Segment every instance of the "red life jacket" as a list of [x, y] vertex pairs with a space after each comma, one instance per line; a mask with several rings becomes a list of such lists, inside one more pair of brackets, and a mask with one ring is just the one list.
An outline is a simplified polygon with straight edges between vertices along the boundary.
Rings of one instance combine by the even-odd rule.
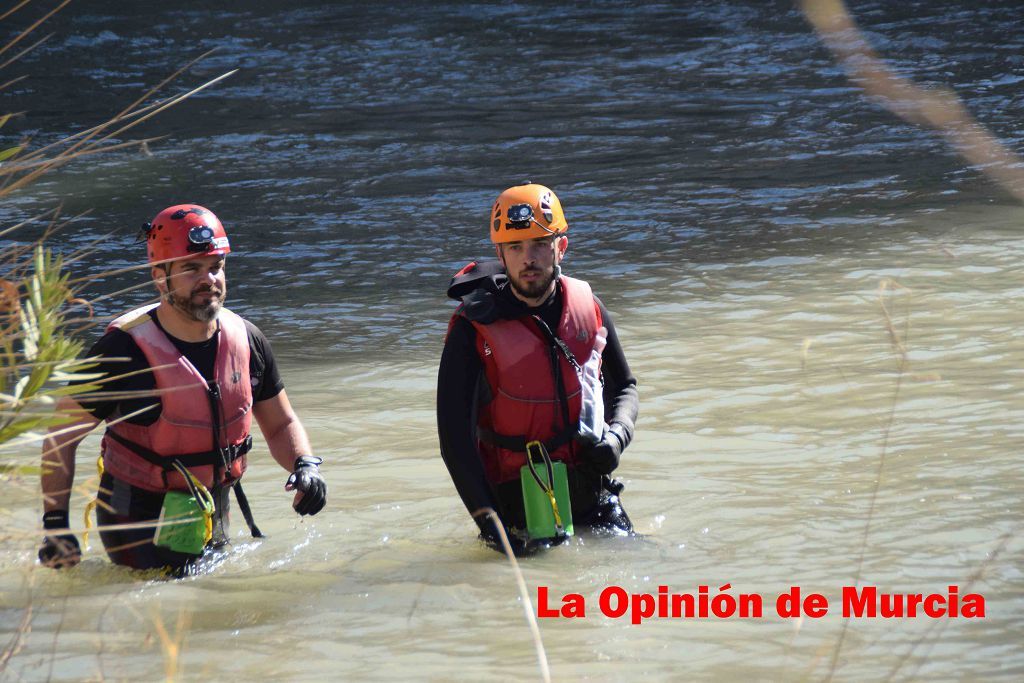
[[151, 491], [188, 490], [185, 482], [171, 464], [176, 458], [207, 487], [239, 479], [247, 468], [246, 454], [251, 447], [250, 431], [253, 400], [249, 369], [250, 353], [247, 330], [242, 318], [223, 308], [219, 315], [219, 336], [214, 371], [215, 381], [211, 387], [188, 359], [183, 356], [150, 316], [151, 305], [131, 311], [110, 323], [108, 330], [119, 329], [131, 336], [145, 356], [152, 370], [161, 404], [161, 416], [151, 425], [145, 426], [120, 422], [108, 426], [101, 445], [105, 471], [131, 485]]
[[[478, 444], [488, 479], [496, 484], [520, 478], [520, 467], [526, 464], [525, 443], [534, 440], [544, 441], [553, 460], [561, 460], [571, 467], [577, 464], [577, 447], [573, 439], [577, 432], [582, 400], [578, 374], [564, 353], [555, 347], [561, 387], [556, 385], [552, 361], [553, 344], [533, 316], [509, 320], [500, 319], [488, 324], [470, 320], [477, 330], [477, 351], [483, 363], [492, 398], [490, 402], [479, 407], [478, 428]], [[551, 331], [563, 341], [577, 361], [582, 364], [589, 359], [594, 343], [595, 333], [601, 326], [600, 312], [588, 282], [561, 275], [563, 310], [557, 329]], [[568, 404], [568, 420], [563, 413], [563, 395]]]

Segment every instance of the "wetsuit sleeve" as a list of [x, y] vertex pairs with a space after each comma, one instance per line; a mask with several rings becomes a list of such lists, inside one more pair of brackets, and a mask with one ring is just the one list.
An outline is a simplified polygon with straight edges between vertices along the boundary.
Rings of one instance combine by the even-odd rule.
[[[478, 392], [482, 381], [483, 367], [476, 350], [476, 332], [471, 323], [460, 317], [453, 324], [445, 343], [438, 374], [437, 417], [441, 454], [455, 486], [469, 513], [485, 507], [500, 510], [495, 497], [487, 481], [477, 445], [476, 433]], [[474, 518], [485, 537], [494, 538], [493, 524], [485, 517]]]
[[258, 327], [245, 319], [251, 352], [250, 357], [250, 377], [255, 381], [253, 385], [253, 401], [258, 402], [272, 398], [281, 392], [284, 388], [284, 384], [279, 372], [270, 342]]
[[598, 304], [604, 326], [607, 330], [607, 344], [602, 355], [602, 370], [605, 381], [603, 396], [605, 408], [605, 420], [609, 425], [616, 421], [622, 426], [625, 436], [623, 448], [627, 447], [632, 440], [639, 407], [639, 399], [637, 381], [629, 367], [610, 315], [603, 303], [594, 297]]
[[[130, 335], [116, 328], [104, 334], [87, 352], [86, 358], [101, 357], [96, 366], [82, 372], [87, 373], [103, 373], [102, 379], [76, 380], [69, 382], [69, 386], [86, 384], [148, 369], [148, 364], [143, 353]], [[105, 420], [116, 413], [127, 414], [157, 402], [156, 398], [118, 399], [107, 399], [101, 395], [94, 397], [84, 397], [80, 399], [81, 405], [98, 420]], [[101, 391], [112, 395], [127, 392], [144, 392], [154, 390], [155, 383], [151, 373], [143, 372], [103, 382]], [[154, 421], [160, 412], [151, 410], [130, 421], [134, 423], [148, 424]]]

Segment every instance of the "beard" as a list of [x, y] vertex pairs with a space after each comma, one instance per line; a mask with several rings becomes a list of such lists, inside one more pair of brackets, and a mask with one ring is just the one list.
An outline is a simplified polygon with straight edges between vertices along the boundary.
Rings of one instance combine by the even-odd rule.
[[[176, 297], [173, 293], [168, 292], [165, 299], [175, 308], [194, 320], [200, 322], [209, 322], [216, 319], [223, 305], [223, 293], [208, 288], [193, 292], [188, 299]], [[215, 292], [216, 298], [195, 302], [197, 296], [206, 292]]]
[[553, 269], [545, 278], [541, 270], [522, 271], [519, 275], [521, 276], [523, 272], [540, 273], [542, 277], [531, 282], [524, 282], [520, 280], [518, 276], [514, 277], [510, 275], [508, 277], [510, 285], [514, 291], [524, 298], [531, 299], [539, 298], [547, 292], [555, 278], [555, 273]]

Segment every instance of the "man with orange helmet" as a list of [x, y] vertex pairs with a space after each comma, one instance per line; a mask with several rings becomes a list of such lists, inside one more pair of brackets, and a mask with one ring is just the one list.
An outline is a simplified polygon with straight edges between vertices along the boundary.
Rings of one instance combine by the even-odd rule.
[[[144, 229], [151, 276], [161, 301], [116, 317], [87, 355], [110, 359], [98, 366], [104, 391], [80, 403], [65, 396], [57, 409], [76, 416], [74, 423], [51, 430], [43, 449], [44, 528], [49, 531], [38, 554], [42, 564], [57, 568], [76, 565], [81, 555], [76, 537], [69, 533], [68, 511], [78, 443], [101, 419], [108, 422], [101, 446], [103, 472], [96, 506], [101, 538], [112, 562], [140, 569], [168, 567], [179, 571], [190, 569], [205, 547], [227, 543], [228, 491], [234, 487], [239, 505], [254, 536], [259, 535], [240, 484], [251, 446], [250, 425], [255, 416], [274, 459], [291, 474], [284, 488], [297, 491], [292, 505], [299, 514], [316, 514], [325, 506], [327, 489], [302, 424], [291, 408], [268, 341], [256, 326], [223, 307], [226, 292], [225, 259], [232, 249], [223, 225], [211, 211], [195, 204], [182, 204], [162, 210]], [[196, 495], [196, 505], [202, 505], [201, 490], [214, 505], [205, 518], [195, 515], [200, 540], [183, 550], [182, 541], [166, 542], [175, 535], [154, 522], [168, 518], [169, 501]]]
[[[493, 544], [498, 531], [489, 519], [475, 513], [487, 507], [497, 511], [517, 554], [550, 544], [552, 540], [535, 538], [528, 532], [523, 481], [528, 463], [539, 449], [550, 469], [557, 462], [565, 465], [573, 525], [622, 535], [632, 533], [632, 525], [618, 498], [623, 486], [610, 477], [631, 440], [638, 411], [638, 392], [608, 311], [586, 282], [560, 274], [568, 243], [568, 226], [560, 201], [548, 187], [528, 182], [505, 190], [494, 203], [489, 219], [490, 236], [499, 261], [470, 264], [455, 274], [447, 294], [461, 303], [450, 321], [439, 369], [437, 411], [441, 453], [459, 494], [480, 528], [482, 537]], [[596, 428], [586, 428], [588, 404], [584, 366], [593, 358], [594, 376], [603, 375], [603, 389], [598, 385]], [[556, 520], [559, 514], [552, 494]]]

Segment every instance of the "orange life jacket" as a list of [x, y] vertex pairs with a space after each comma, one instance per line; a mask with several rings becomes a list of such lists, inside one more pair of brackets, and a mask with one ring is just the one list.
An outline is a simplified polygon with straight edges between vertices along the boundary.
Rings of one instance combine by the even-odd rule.
[[132, 485], [149, 491], [188, 490], [183, 478], [171, 465], [177, 459], [207, 487], [240, 479], [247, 466], [246, 454], [251, 447], [250, 431], [253, 400], [249, 369], [250, 353], [247, 330], [241, 317], [225, 309], [218, 316], [219, 326], [214, 375], [215, 381], [209, 384], [188, 359], [183, 356], [150, 316], [153, 305], [128, 312], [110, 323], [108, 330], [119, 329], [130, 335], [146, 357], [153, 374], [161, 406], [160, 417], [150, 426], [120, 422], [108, 425], [101, 447], [105, 471]]

